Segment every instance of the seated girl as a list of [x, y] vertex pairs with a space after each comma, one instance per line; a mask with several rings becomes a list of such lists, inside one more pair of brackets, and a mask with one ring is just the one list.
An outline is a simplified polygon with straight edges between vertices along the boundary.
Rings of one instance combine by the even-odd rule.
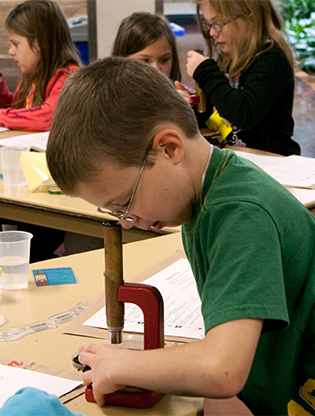
[[6, 20], [6, 27], [11, 45], [8, 53], [13, 56], [22, 73], [22, 79], [13, 95], [9, 90], [1, 73], [0, 75], [0, 126], [18, 130], [41, 131], [47, 131], [51, 127], [58, 97], [66, 79], [82, 64], [70, 36], [70, 32], [65, 17], [57, 4], [49, 0], [28, 0], [18, 5], [11, 11]]

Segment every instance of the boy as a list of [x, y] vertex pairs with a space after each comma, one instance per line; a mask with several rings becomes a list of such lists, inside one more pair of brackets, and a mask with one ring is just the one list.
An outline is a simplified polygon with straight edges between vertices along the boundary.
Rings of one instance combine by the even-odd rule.
[[206, 332], [203, 340], [168, 349], [135, 351], [117, 348], [111, 345], [87, 345], [80, 348], [80, 362], [92, 368], [83, 375], [85, 385], [93, 384], [93, 393], [99, 405], [104, 405], [103, 395], [114, 391], [127, 384], [165, 393], [205, 397], [205, 414], [291, 414], [314, 414], [315, 369], [313, 368], [315, 247], [315, 218], [287, 190], [251, 163], [238, 157], [231, 150], [214, 148], [200, 135], [194, 115], [189, 105], [165, 76], [144, 63], [125, 58], [107, 58], [75, 72], [66, 84], [61, 94], [47, 149], [48, 166], [55, 181], [66, 194], [80, 197], [97, 206], [108, 209], [127, 228], [136, 225], [144, 229], [183, 225], [183, 243], [194, 274], [201, 299]]

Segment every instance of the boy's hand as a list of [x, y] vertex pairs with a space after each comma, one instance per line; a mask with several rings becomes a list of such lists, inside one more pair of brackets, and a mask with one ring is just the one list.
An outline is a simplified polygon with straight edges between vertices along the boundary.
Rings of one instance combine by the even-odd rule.
[[191, 77], [193, 77], [193, 74], [196, 69], [200, 64], [202, 62], [207, 59], [209, 59], [209, 57], [202, 55], [199, 53], [192, 50], [187, 52], [187, 65], [186, 63], [187, 74]]
[[263, 319], [236, 319], [216, 326], [210, 329], [202, 340], [170, 348], [160, 348], [142, 351], [120, 348], [114, 345], [87, 345], [79, 348], [79, 360], [82, 364], [91, 368], [83, 374], [83, 382], [88, 386], [92, 384], [94, 397], [100, 407], [105, 403], [104, 394], [108, 394], [118, 390], [124, 386], [131, 386], [163, 393], [190, 396], [195, 396], [222, 399], [236, 396], [243, 388], [250, 372], [263, 324]]
[[83, 381], [86, 386], [90, 386], [92, 383], [94, 398], [99, 406], [103, 406], [105, 403], [104, 394], [108, 394], [119, 390], [122, 386], [113, 384], [110, 378], [109, 374], [115, 371], [115, 363], [119, 358], [120, 354], [125, 352], [123, 350], [113, 345], [101, 345], [89, 344], [91, 345], [86, 345], [79, 348], [79, 360], [82, 365], [87, 365], [92, 369], [83, 373]]
[[190, 104], [191, 104], [191, 96], [187, 89], [178, 81], [175, 81], [174, 84], [180, 95]]

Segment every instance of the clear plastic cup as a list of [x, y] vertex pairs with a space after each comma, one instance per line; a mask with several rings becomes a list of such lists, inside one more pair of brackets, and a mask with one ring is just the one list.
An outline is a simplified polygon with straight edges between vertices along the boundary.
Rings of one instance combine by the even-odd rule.
[[4, 314], [0, 312], [0, 327], [4, 325], [6, 323], [6, 319]]
[[31, 233], [20, 231], [5, 231], [0, 233], [0, 289], [7, 290], [16, 290], [24, 288], [28, 285], [29, 263], [30, 251], [30, 241], [33, 236]]
[[25, 151], [29, 151], [29, 147], [17, 146], [12, 147], [1, 147], [0, 149], [1, 161], [3, 177], [4, 185], [10, 187], [25, 186], [27, 183], [25, 179], [22, 167], [20, 163], [19, 158], [20, 153]]

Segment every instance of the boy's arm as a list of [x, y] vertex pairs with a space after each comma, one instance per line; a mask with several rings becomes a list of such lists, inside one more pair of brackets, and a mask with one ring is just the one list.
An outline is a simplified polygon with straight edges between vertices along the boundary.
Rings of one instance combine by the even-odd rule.
[[234, 396], [235, 397], [224, 399], [213, 399], [205, 398], [204, 401], [203, 416], [225, 416], [229, 415], [238, 416], [253, 416], [253, 414], [243, 401], [241, 401], [238, 397]]
[[233, 397], [241, 391], [245, 384], [249, 374], [262, 328], [263, 321], [259, 319], [244, 319], [226, 322], [210, 329], [203, 340], [194, 342], [171, 348], [139, 351], [123, 349], [113, 345], [88, 345], [81, 347], [79, 359], [82, 364], [90, 366], [91, 370], [84, 373], [83, 380], [86, 385], [92, 384], [94, 397], [99, 405], [104, 405], [103, 395], [115, 391], [125, 385], [138, 387], [169, 394], [218, 398]]

